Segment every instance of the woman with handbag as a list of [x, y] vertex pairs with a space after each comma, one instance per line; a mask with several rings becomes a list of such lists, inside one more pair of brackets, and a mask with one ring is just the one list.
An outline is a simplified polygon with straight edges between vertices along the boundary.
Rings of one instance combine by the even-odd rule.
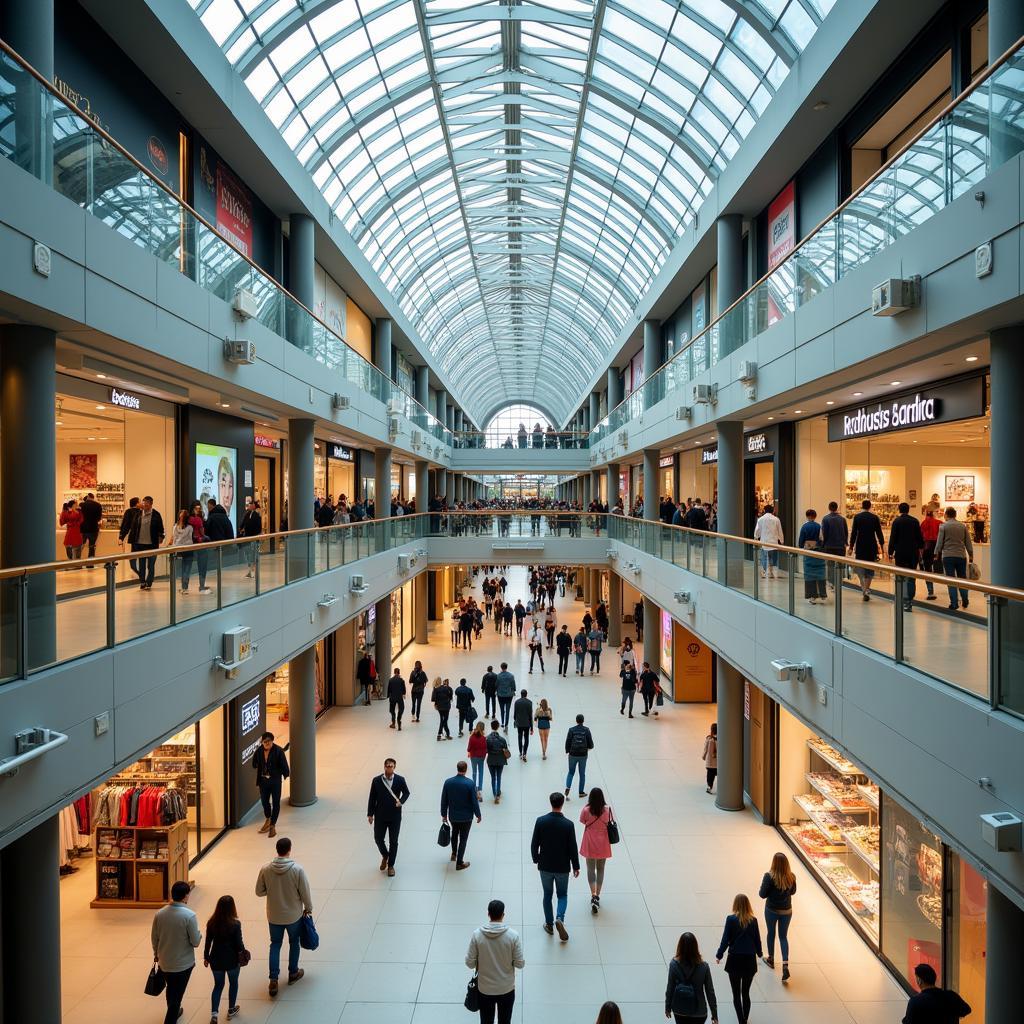
[[204, 965], [212, 970], [214, 982], [211, 998], [211, 1024], [217, 1024], [221, 999], [226, 979], [229, 985], [227, 1018], [232, 1020], [239, 1012], [240, 1008], [237, 1003], [240, 968], [249, 962], [251, 955], [245, 948], [234, 899], [229, 895], [221, 896], [207, 924], [204, 952]]
[[603, 885], [606, 860], [612, 857], [611, 844], [618, 841], [618, 830], [611, 807], [607, 804], [602, 789], [595, 787], [590, 790], [587, 805], [582, 809], [579, 820], [584, 827], [584, 833], [579, 853], [586, 859], [587, 877], [591, 892], [591, 909], [594, 916], [599, 912], [601, 890]]

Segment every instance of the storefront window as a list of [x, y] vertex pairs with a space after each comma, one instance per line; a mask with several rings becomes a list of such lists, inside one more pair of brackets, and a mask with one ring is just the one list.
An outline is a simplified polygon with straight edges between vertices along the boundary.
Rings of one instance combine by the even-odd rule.
[[982, 1021], [985, 1016], [985, 979], [987, 880], [954, 852], [947, 855], [950, 874], [948, 888], [952, 902], [949, 919], [950, 931], [947, 947], [947, 970], [943, 986], [955, 989], [972, 1008], [972, 1015]]
[[197, 801], [198, 805], [198, 848], [201, 853], [221, 834], [227, 825], [226, 789], [227, 785], [227, 759], [225, 717], [225, 710], [222, 706], [200, 720], [197, 737], [198, 743]]
[[884, 923], [882, 949], [885, 956], [909, 984], [912, 980], [914, 967], [921, 962], [928, 963], [942, 976], [942, 848], [939, 839], [911, 814], [886, 794], [884, 798], [883, 827], [883, 865], [881, 899], [881, 911]]
[[[289, 707], [289, 662], [285, 662], [266, 678], [267, 729], [275, 734], [276, 741], [283, 747], [288, 737]], [[328, 690], [327, 637], [317, 642], [315, 646], [315, 714], [318, 718], [332, 704]]]

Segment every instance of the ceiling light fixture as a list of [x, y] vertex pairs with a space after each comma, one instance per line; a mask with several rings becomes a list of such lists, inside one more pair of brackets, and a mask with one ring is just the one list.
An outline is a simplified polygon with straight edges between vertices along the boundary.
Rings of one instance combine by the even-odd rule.
[[900, 386], [902, 383], [902, 381], [897, 380], [889, 382], [891, 386]]
[[974, 355], [970, 355], [965, 358], [966, 362], [970, 363], [978, 361], [978, 356]]
[[863, 392], [859, 391], [853, 393], [854, 398], [855, 397], [861, 397], [863, 394]]
[[829, 400], [824, 403], [828, 406], [832, 406], [835, 404], [834, 401]]
[[794, 414], [800, 414], [804, 411], [801, 409], [795, 409], [794, 412]]
[[812, 109], [816, 112], [822, 111], [828, 108], [830, 104], [825, 100], [819, 100], [814, 104]]
[[106, 409], [106, 406], [102, 404], [98, 404], [94, 407], [98, 410], [102, 411]]
[[99, 373], [99, 371], [96, 375], [97, 379], [107, 379], [107, 375], [104, 373]]

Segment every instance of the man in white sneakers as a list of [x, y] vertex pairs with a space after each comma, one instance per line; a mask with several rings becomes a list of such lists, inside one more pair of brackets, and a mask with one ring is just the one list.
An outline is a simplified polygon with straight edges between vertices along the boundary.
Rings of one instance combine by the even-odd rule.
[[[774, 506], [769, 504], [764, 506], [763, 514], [757, 520], [754, 531], [754, 539], [765, 545], [784, 544], [783, 528], [781, 521], [774, 513]], [[761, 547], [761, 578], [775, 578], [778, 565], [778, 551], [765, 547]]]
[[503, 923], [505, 904], [496, 898], [488, 903], [488, 923], [473, 932], [465, 960], [467, 967], [477, 972], [480, 1020], [482, 1024], [493, 1024], [497, 1010], [497, 1024], [511, 1024], [515, 997], [515, 970], [526, 966], [520, 935]]
[[276, 844], [277, 857], [260, 870], [255, 890], [257, 896], [267, 898], [267, 916], [270, 934], [269, 969], [269, 993], [272, 998], [277, 995], [281, 949], [286, 931], [289, 939], [288, 985], [296, 984], [305, 974], [299, 967], [300, 945], [300, 927], [303, 916], [313, 912], [309, 882], [303, 868], [291, 858], [291, 839], [281, 837]]

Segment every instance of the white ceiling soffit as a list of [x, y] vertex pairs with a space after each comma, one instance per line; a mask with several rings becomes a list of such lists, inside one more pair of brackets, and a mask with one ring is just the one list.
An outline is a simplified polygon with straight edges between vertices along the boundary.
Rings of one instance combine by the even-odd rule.
[[606, 361], [614, 340], [721, 173], [836, 0], [500, 0], [187, 0], [382, 278], [441, 364], [468, 413], [475, 418], [499, 401], [539, 401], [563, 418], [577, 405], [596, 364]]

